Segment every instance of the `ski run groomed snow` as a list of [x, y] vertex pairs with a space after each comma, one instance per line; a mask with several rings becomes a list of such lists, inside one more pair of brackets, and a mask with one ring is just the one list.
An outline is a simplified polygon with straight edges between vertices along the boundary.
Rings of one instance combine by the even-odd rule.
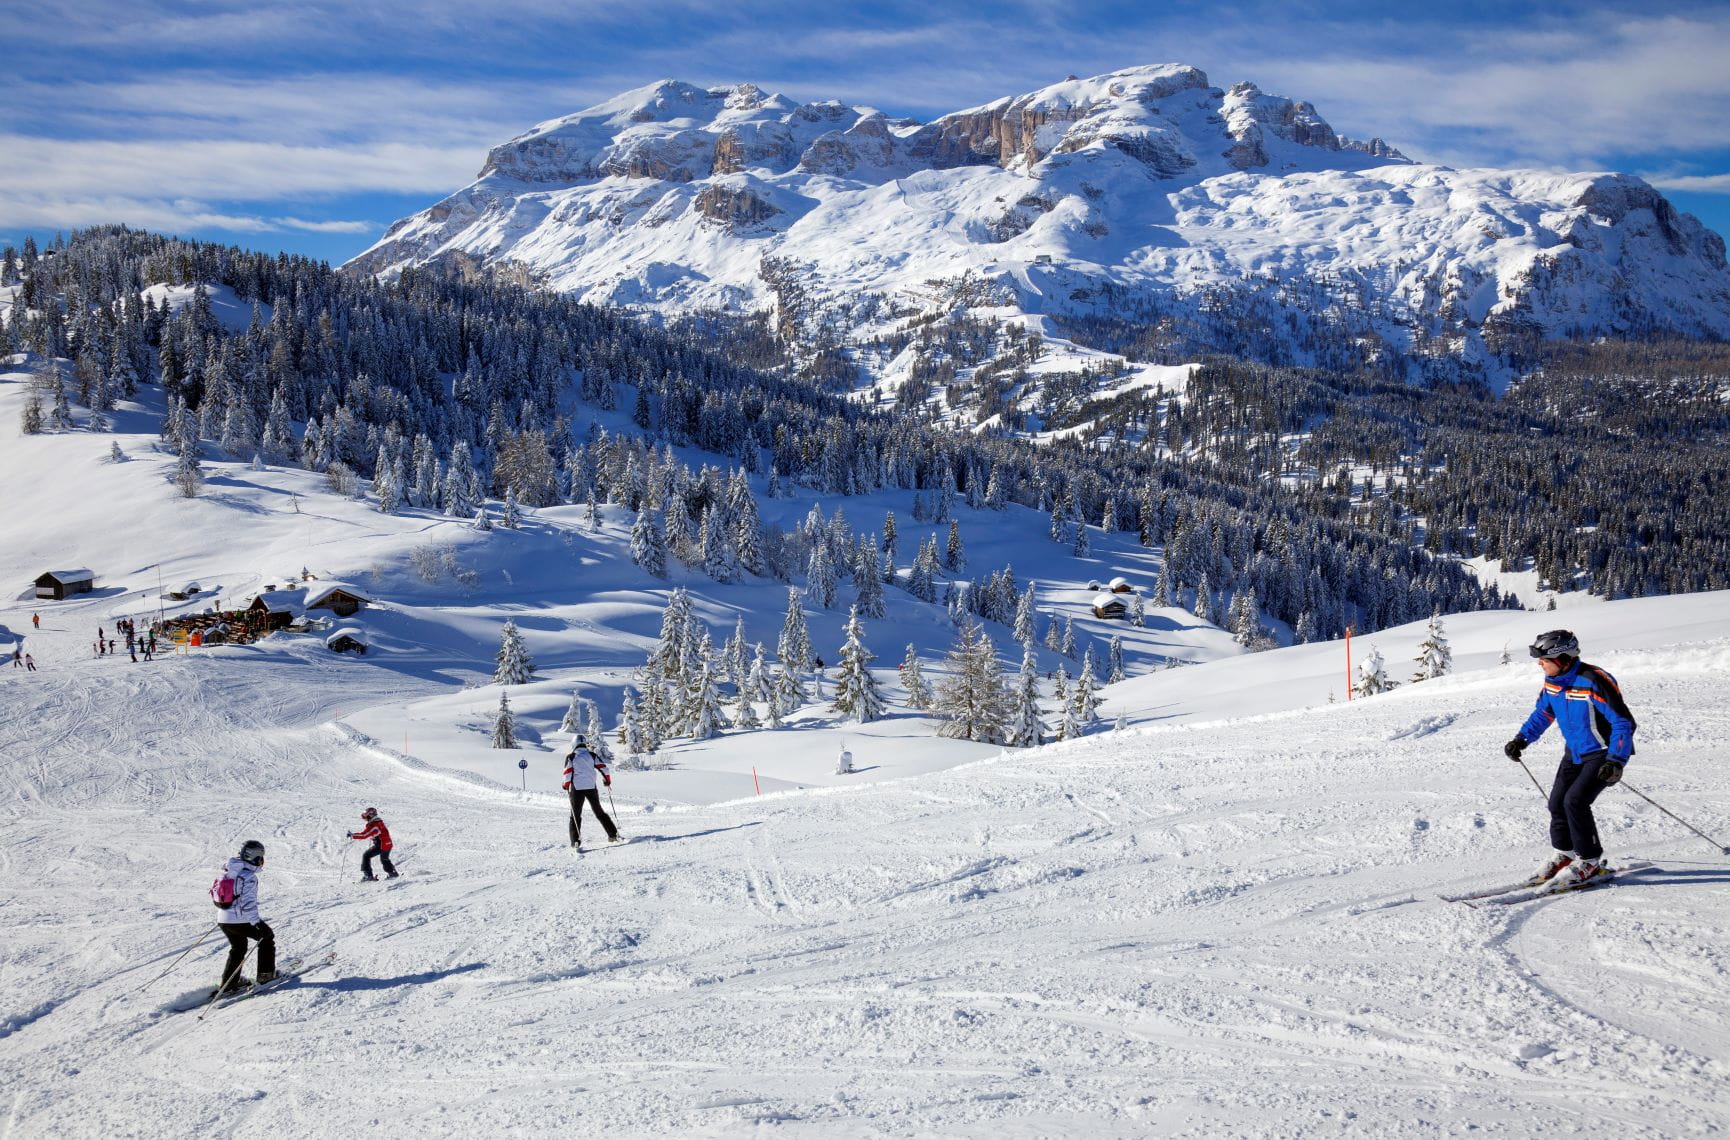
[[[24, 640], [38, 671], [0, 666], [0, 750], [6, 790], [0, 851], [0, 1136], [556, 1136], [1687, 1136], [1730, 1128], [1730, 860], [1622, 787], [1598, 801], [1609, 857], [1658, 867], [1578, 895], [1475, 910], [1439, 897], [1521, 877], [1549, 854], [1540, 795], [1500, 749], [1530, 709], [1541, 679], [1523, 647], [1540, 630], [1566, 624], [1620, 681], [1641, 726], [1627, 781], [1722, 841], [1730, 831], [1725, 674], [1730, 668], [1730, 594], [1562, 603], [1560, 611], [1447, 615], [1455, 673], [1348, 704], [1339, 642], [1239, 656], [1223, 632], [1161, 610], [1128, 646], [1131, 679], [1108, 689], [1095, 736], [1017, 751], [938, 739], [892, 681], [908, 640], [934, 668], [952, 635], [942, 614], [892, 590], [890, 617], [865, 629], [893, 716], [866, 726], [839, 723], [816, 702], [782, 729], [671, 743], [662, 769], [617, 772], [612, 789], [627, 844], [578, 855], [565, 845], [557, 725], [573, 686], [612, 701], [652, 639], [669, 584], [631, 576], [620, 516], [591, 536], [577, 507], [544, 511], [523, 531], [481, 536], [431, 515], [388, 516], [321, 494], [306, 473], [213, 461], [204, 497], [178, 499], [147, 408], [119, 414], [119, 433], [6, 438], [0, 647]], [[157, 608], [159, 588], [197, 577], [239, 594], [298, 564], [359, 582], [379, 603], [359, 616], [376, 646], [365, 658], [329, 653], [319, 635], [291, 635], [139, 663], [89, 650], [96, 626]], [[267, 844], [262, 905], [283, 957], [337, 954], [332, 966], [199, 1019], [173, 1009], [217, 978], [224, 945], [209, 929], [208, 882], [247, 837]], [[963, 524], [980, 567], [993, 530], [1050, 607], [1086, 597], [1085, 577], [1132, 566], [1133, 543], [1098, 543], [1092, 565], [1043, 540], [1043, 517], [1010, 513]], [[499, 694], [487, 681], [505, 617], [524, 628], [541, 673], [511, 691], [527, 737], [521, 750], [490, 750], [482, 721]], [[685, 580], [719, 641], [739, 614], [772, 645], [786, 587]], [[484, 576], [481, 590], [440, 598], [405, 569], [408, 545], [446, 531]], [[351, 831], [367, 805], [379, 807], [397, 840], [403, 879], [362, 884]], [[97, 592], [38, 605], [25, 590], [43, 569], [95, 564]], [[1354, 639], [1404, 677], [1423, 622]], [[845, 604], [811, 617], [818, 652], [838, 649]], [[1526, 753], [1546, 788], [1560, 747], [1553, 733]], [[0, 423], [15, 424], [22, 375], [0, 379]], [[837, 502], [859, 526], [906, 502]], [[859, 774], [833, 774], [843, 742]], [[792, 525], [810, 501], [778, 502]]]

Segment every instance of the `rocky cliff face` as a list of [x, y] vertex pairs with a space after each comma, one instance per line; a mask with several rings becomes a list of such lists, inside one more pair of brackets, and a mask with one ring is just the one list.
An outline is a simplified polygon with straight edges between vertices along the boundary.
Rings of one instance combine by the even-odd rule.
[[[1455, 170], [1412, 163], [1384, 142], [1343, 139], [1312, 105], [1240, 83], [1222, 91], [1195, 67], [1164, 64], [1063, 82], [919, 124], [831, 101], [802, 102], [746, 84], [710, 89], [664, 80], [536, 128], [491, 150], [476, 183], [397, 225], [350, 267], [377, 274], [458, 251], [480, 263], [518, 262], [554, 286], [595, 300], [666, 309], [778, 307], [788, 295], [784, 274], [771, 282], [762, 267], [800, 265], [800, 312], [863, 343], [882, 331], [883, 315], [946, 311], [981, 296], [1030, 322], [1157, 311], [1205, 325], [1226, 296], [1255, 294], [1254, 306], [1302, 307], [1303, 322], [1267, 320], [1268, 331], [1323, 319], [1345, 308], [1389, 351], [1453, 355], [1490, 368], [1509, 345], [1536, 337], [1658, 332], [1730, 338], [1730, 280], [1722, 241], [1634, 177]], [[1302, 361], [1307, 350], [1295, 332], [1275, 356]], [[960, 281], [972, 292], [958, 293], [936, 283]]]

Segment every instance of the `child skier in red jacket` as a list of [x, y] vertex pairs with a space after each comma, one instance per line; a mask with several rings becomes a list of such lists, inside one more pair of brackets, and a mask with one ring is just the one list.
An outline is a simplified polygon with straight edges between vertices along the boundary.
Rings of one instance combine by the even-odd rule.
[[377, 855], [386, 874], [386, 878], [393, 879], [399, 876], [389, 855], [393, 845], [389, 831], [376, 808], [368, 807], [360, 815], [367, 825], [363, 831], [347, 833], [349, 838], [355, 840], [373, 840], [373, 845], [363, 854], [363, 881], [377, 881], [372, 871], [372, 859]]

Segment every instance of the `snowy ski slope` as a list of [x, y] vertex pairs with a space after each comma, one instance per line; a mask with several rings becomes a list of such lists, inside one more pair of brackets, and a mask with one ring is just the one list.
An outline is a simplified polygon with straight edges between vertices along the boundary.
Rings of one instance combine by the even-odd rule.
[[[800, 726], [676, 748], [673, 771], [620, 774], [613, 789], [629, 844], [577, 856], [564, 845], [564, 803], [547, 787], [558, 739], [540, 730], [529, 791], [453, 762], [463, 730], [429, 712], [485, 670], [505, 612], [536, 629], [548, 680], [529, 725], [555, 724], [573, 683], [634, 664], [659, 612], [604, 570], [606, 533], [575, 553], [594, 575], [537, 607], [538, 571], [557, 535], [489, 539], [488, 587], [474, 598], [417, 594], [401, 564], [404, 538], [444, 524], [314, 498], [299, 473], [212, 464], [212, 494], [178, 501], [148, 451], [148, 408], [119, 418], [130, 464], [102, 464], [108, 439], [80, 433], [0, 444], [0, 477], [19, 490], [0, 510], [0, 647], [23, 635], [39, 671], [0, 670], [0, 1136], [325, 1136], [381, 1129], [407, 1135], [950, 1136], [1691, 1135], [1730, 1128], [1730, 861], [1624, 789], [1605, 794], [1599, 816], [1611, 857], [1654, 859], [1662, 871], [1578, 896], [1477, 912], [1436, 896], [1523, 872], [1547, 851], [1539, 794], [1499, 749], [1529, 709], [1539, 679], [1521, 648], [1539, 630], [1566, 623], [1620, 680], [1642, 727], [1629, 781], [1725, 842], [1730, 836], [1722, 678], [1730, 665], [1730, 594], [1450, 617], [1456, 674], [1347, 705], [1338, 643], [1236, 657], [1220, 632], [1166, 617], [1101, 712], [1124, 729], [1024, 753], [935, 741], [910, 714], [860, 733], [813, 710]], [[172, 577], [267, 575], [311, 550], [344, 575], [383, 564], [377, 652], [360, 663], [302, 636], [144, 663], [89, 655], [93, 628], [153, 595], [159, 559]], [[216, 977], [221, 952], [210, 939], [169, 970], [214, 918], [203, 889], [244, 838], [268, 844], [263, 904], [284, 956], [335, 949], [337, 966], [199, 1021], [166, 1009]], [[360, 884], [349, 831], [369, 803], [392, 825], [405, 878]], [[104, 565], [99, 594], [39, 607], [18, 592], [59, 553]], [[718, 635], [738, 609], [772, 638], [785, 589], [710, 595]], [[1400, 676], [1422, 625], [1370, 637]], [[909, 609], [885, 627], [927, 627], [931, 656], [948, 640], [940, 622]], [[865, 773], [857, 783], [828, 776], [843, 733]], [[902, 647], [888, 631], [871, 641], [888, 682]], [[0, 423], [16, 423], [17, 377], [0, 379]], [[1052, 604], [1080, 585], [1050, 560]], [[1527, 753], [1542, 780], [1558, 749], [1549, 739]], [[1162, 648], [1203, 664], [1151, 669]], [[1000, 540], [1036, 548], [1033, 529]]]

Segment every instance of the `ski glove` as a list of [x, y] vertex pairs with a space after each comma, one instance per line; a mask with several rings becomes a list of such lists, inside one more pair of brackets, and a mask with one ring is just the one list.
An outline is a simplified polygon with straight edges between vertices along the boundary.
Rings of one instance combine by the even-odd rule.
[[569, 791], [571, 787], [570, 781], [567, 781], [562, 784], [562, 788], [567, 791]]
[[1612, 786], [1619, 782], [1623, 775], [1624, 765], [1614, 761], [1606, 760], [1597, 768], [1597, 776], [1604, 786]]
[[1504, 754], [1511, 760], [1517, 762], [1521, 761], [1523, 751], [1527, 746], [1527, 742], [1516, 736], [1504, 745]]
[[605, 786], [610, 787], [611, 781], [610, 775], [602, 773], [602, 779]]

